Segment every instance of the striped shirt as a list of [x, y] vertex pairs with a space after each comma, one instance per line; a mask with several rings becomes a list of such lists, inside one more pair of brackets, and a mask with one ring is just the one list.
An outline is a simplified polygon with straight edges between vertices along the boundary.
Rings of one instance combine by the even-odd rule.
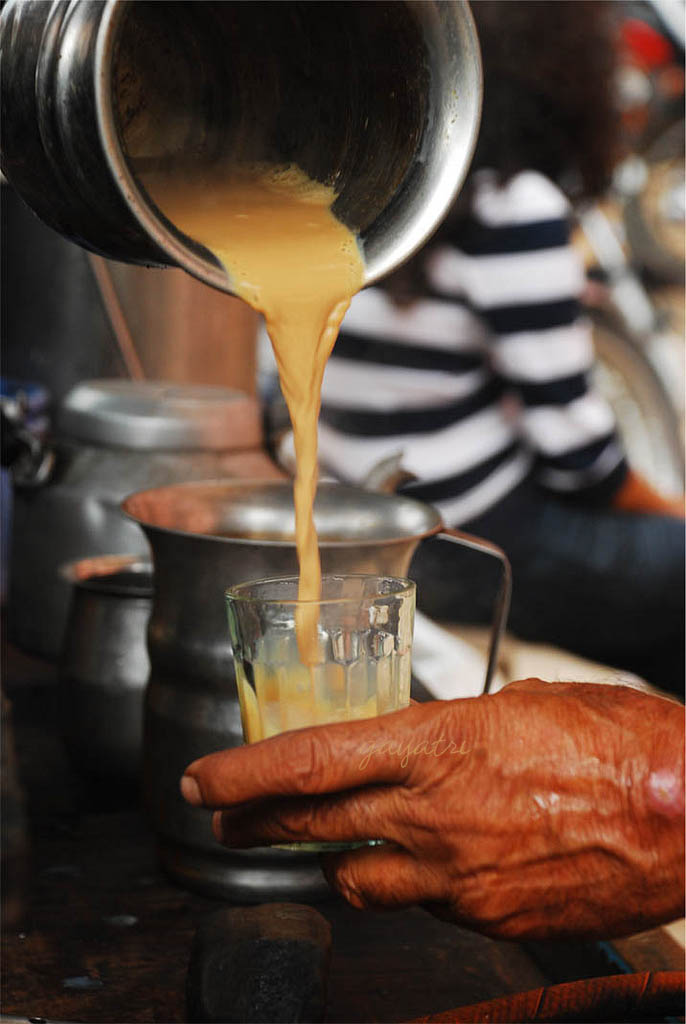
[[590, 328], [579, 303], [585, 281], [581, 262], [569, 241], [570, 205], [560, 190], [538, 172], [522, 172], [500, 188], [490, 171], [476, 174], [470, 213], [448, 241], [425, 249], [427, 293], [409, 306], [398, 306], [380, 287], [369, 288], [354, 297], [324, 376], [319, 436], [321, 469], [350, 483], [363, 483], [375, 467], [387, 461], [411, 477], [402, 492], [437, 506], [447, 524], [459, 525], [488, 510], [531, 473], [549, 490], [587, 500], [607, 500], [622, 481], [626, 468], [611, 409], [589, 382], [594, 357]]

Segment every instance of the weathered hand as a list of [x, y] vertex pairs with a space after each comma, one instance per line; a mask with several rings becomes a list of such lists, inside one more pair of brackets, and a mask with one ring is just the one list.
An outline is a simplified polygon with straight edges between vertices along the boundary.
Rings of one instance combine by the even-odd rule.
[[211, 755], [191, 764], [181, 785], [187, 800], [220, 810], [214, 815], [215, 835], [229, 847], [248, 847], [277, 841], [385, 839], [388, 844], [324, 857], [328, 881], [356, 907], [396, 907], [420, 902], [439, 915], [499, 938], [620, 935], [681, 915], [683, 904], [683, 715], [680, 705], [621, 687], [528, 680], [513, 684], [495, 696], [418, 705], [377, 719], [293, 731], [256, 744]]

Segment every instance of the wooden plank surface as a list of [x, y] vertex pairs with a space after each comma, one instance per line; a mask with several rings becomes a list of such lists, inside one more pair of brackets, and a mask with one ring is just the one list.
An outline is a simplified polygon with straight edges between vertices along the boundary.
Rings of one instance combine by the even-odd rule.
[[[218, 904], [169, 884], [157, 870], [153, 844], [139, 815], [132, 811], [89, 816], [72, 825], [43, 827], [34, 830], [33, 855], [35, 866], [31, 908], [24, 923], [4, 937], [3, 1012], [75, 1021], [106, 1022], [184, 1021], [184, 990], [191, 940], [200, 919]], [[436, 920], [418, 909], [392, 915], [362, 914], [335, 900], [318, 908], [333, 924], [333, 948], [329, 988], [329, 1021], [395, 1021], [544, 983], [544, 976], [516, 945], [493, 942]]]

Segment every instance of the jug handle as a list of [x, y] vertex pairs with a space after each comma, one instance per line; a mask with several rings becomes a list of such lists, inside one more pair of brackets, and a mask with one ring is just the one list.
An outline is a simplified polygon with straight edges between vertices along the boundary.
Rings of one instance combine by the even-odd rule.
[[495, 544], [467, 533], [454, 529], [442, 527], [435, 537], [485, 554], [498, 560], [501, 566], [500, 585], [494, 608], [487, 667], [483, 693], [489, 693], [493, 675], [496, 669], [499, 646], [507, 621], [510, 606], [512, 587], [512, 573], [509, 561], [504, 551]]

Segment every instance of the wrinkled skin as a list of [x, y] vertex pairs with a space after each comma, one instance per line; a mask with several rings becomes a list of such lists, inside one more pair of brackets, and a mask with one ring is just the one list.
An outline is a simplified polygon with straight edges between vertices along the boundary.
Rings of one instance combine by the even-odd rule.
[[514, 683], [495, 696], [418, 705], [382, 718], [299, 730], [245, 747], [209, 755], [189, 766], [181, 788], [188, 801], [214, 809], [215, 836], [228, 847], [247, 847], [281, 841], [385, 839], [388, 844], [326, 855], [323, 860], [329, 883], [358, 908], [391, 908], [420, 903], [439, 916], [498, 938], [609, 937], [639, 930], [683, 915], [683, 711], [679, 704], [622, 687], [529, 680]]

